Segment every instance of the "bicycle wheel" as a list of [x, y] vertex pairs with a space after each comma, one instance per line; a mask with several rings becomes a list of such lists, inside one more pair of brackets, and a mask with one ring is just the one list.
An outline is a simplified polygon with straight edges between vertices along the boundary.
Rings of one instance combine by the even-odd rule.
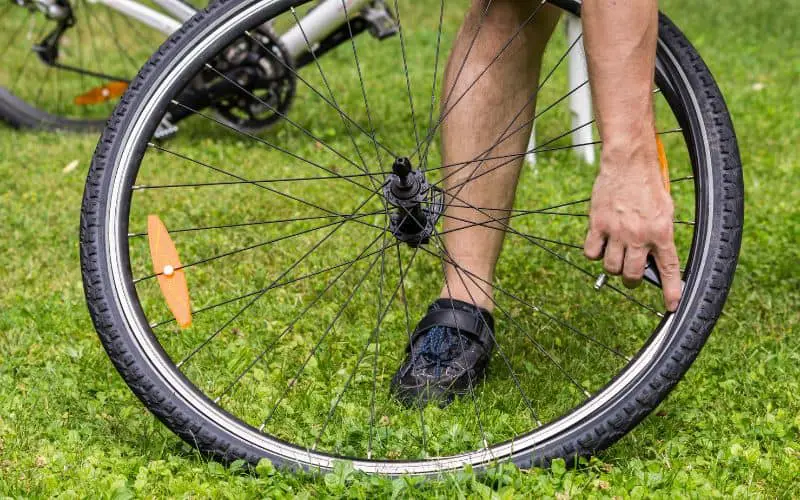
[[[130, 80], [135, 76], [141, 66], [166, 37], [166, 35], [101, 3], [84, 0], [23, 0], [6, 2], [0, 12], [0, 117], [15, 127], [75, 130], [101, 130]], [[144, 1], [141, 6], [156, 9], [153, 3]], [[173, 20], [175, 28], [181, 24]]]
[[[294, 113], [264, 137], [234, 130], [203, 109], [190, 108], [186, 126], [200, 126], [202, 140], [183, 134], [166, 145], [151, 138], [164, 114], [190, 107], [182, 103], [192, 82], [221, 78], [238, 88], [243, 98], [260, 100], [218, 67], [220, 54], [252, 36], [251, 29], [271, 20], [276, 28], [293, 24], [300, 1], [224, 0], [189, 22], [162, 47], [133, 82], [99, 143], [85, 189], [81, 231], [81, 259], [88, 306], [104, 347], [126, 382], [152, 413], [189, 444], [223, 459], [268, 460], [285, 467], [329, 470], [336, 460], [351, 460], [356, 469], [375, 473], [428, 475], [507, 459], [525, 467], [562, 457], [570, 461], [610, 446], [654, 410], [692, 364], [720, 314], [735, 272], [743, 217], [743, 188], [736, 139], [722, 96], [698, 54], [669, 19], [661, 15], [655, 89], [658, 133], [670, 162], [676, 237], [686, 286], [677, 312], [664, 313], [658, 287], [650, 283], [628, 292], [613, 278], [602, 286], [600, 265], [585, 261], [580, 250], [595, 170], [572, 156], [563, 61], [580, 40], [552, 40], [545, 58], [535, 118], [540, 136], [536, 168], [523, 168], [513, 209], [473, 208], [492, 212], [492, 226], [508, 233], [494, 283], [482, 283], [494, 291], [497, 348], [486, 379], [447, 407], [408, 408], [395, 401], [387, 390], [415, 323], [442, 288], [442, 264], [451, 261], [440, 231], [449, 206], [467, 202], [455, 191], [441, 192], [443, 174], [458, 166], [442, 165], [437, 139], [438, 125], [454, 104], [437, 100], [444, 57], [466, 2], [440, 2], [433, 13], [416, 1], [393, 4], [401, 36], [379, 43], [363, 38], [348, 42], [298, 72]], [[393, 165], [406, 156], [429, 184], [420, 203], [430, 238], [408, 239], [399, 227], [408, 219], [384, 191], [395, 182]], [[490, 150], [468, 165], [501, 168], [525, 152], [494, 158]], [[554, 1], [560, 9], [579, 14], [579, 2]], [[475, 275], [458, 266], [460, 279], [477, 281]]]

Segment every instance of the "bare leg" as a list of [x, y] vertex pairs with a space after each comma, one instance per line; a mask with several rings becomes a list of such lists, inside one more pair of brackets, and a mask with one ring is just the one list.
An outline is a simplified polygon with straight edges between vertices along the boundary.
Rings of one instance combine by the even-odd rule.
[[[510, 45], [458, 104], [454, 104], [487, 67], [539, 4], [535, 2], [514, 0], [494, 0], [483, 18], [488, 0], [475, 0], [456, 39], [445, 73], [443, 104], [451, 97], [447, 106], [452, 108], [442, 125], [443, 159], [445, 165], [461, 162], [473, 162], [443, 169], [445, 190], [459, 199], [450, 199], [444, 220], [444, 242], [449, 254], [456, 263], [481, 279], [473, 279], [448, 264], [445, 269], [445, 285], [440, 295], [473, 303], [491, 311], [493, 307], [490, 288], [479, 280], [492, 283], [496, 263], [500, 253], [505, 233], [497, 223], [454, 230], [489, 220], [502, 218], [512, 206], [523, 157], [481, 176], [504, 161], [473, 161], [501, 138], [506, 130], [513, 130], [533, 117], [535, 111], [533, 103], [525, 108], [510, 128], [510, 121], [529, 100], [537, 85], [543, 51], [559, 17], [558, 10], [549, 5], [542, 6]], [[524, 152], [532, 128], [528, 125], [491, 150], [487, 156], [499, 156]], [[458, 73], [477, 30], [478, 36], [460, 75]], [[465, 206], [496, 208], [482, 213]]]

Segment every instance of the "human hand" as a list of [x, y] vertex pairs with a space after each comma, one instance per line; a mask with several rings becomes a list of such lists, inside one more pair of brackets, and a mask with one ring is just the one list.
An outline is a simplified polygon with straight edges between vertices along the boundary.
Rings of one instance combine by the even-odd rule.
[[589, 230], [584, 246], [584, 253], [590, 259], [599, 261], [602, 257], [605, 270], [612, 275], [622, 275], [624, 284], [630, 288], [638, 287], [644, 273], [648, 255], [652, 254], [659, 270], [666, 309], [670, 311], [676, 311], [681, 291], [679, 261], [674, 241], [673, 224], [674, 206], [661, 176], [655, 145], [646, 143], [641, 147], [632, 147], [628, 145], [622, 149], [604, 148], [600, 171], [595, 181], [591, 200]]

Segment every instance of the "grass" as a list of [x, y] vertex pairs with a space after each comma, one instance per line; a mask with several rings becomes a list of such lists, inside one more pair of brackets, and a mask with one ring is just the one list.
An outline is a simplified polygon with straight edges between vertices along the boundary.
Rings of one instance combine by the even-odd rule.
[[[504, 465], [481, 477], [467, 472], [428, 482], [363, 476], [342, 465], [333, 473], [318, 477], [277, 472], [265, 463], [249, 473], [239, 463], [226, 467], [200, 456], [150, 416], [113, 370], [95, 335], [85, 307], [77, 258], [78, 205], [96, 137], [23, 132], [1, 128], [0, 141], [4, 246], [0, 286], [0, 493], [12, 496], [278, 496], [282, 495], [381, 496], [525, 495], [548, 496], [797, 496], [800, 467], [798, 380], [799, 281], [797, 277], [800, 179], [797, 150], [798, 50], [792, 36], [800, 14], [789, 1], [757, 6], [741, 1], [709, 5], [715, 15], [700, 16], [703, 6], [681, 0], [670, 0], [661, 5], [694, 42], [714, 72], [731, 108], [745, 165], [747, 224], [737, 279], [723, 317], [692, 370], [658, 411], [612, 448], [573, 471], [556, 462], [551, 470], [520, 471]], [[308, 366], [309, 376], [290, 378], [313, 347], [321, 321], [330, 320], [370, 263], [366, 260], [335, 289], [338, 297], [301, 322], [262, 370], [228, 404], [254, 423], [263, 416], [263, 401], [274, 402], [284, 387], [293, 388], [271, 432], [314, 437], [334, 395], [343, 388], [360, 353], [341, 337], [349, 335], [365, 346], [380, 306], [370, 302], [381, 283], [373, 273], [363, 286], [372, 293], [359, 294]], [[555, 274], [560, 268], [520, 244], [508, 245], [500, 266], [503, 286], [541, 299], [559, 315], [630, 352], [648, 334], [653, 319], [634, 310], [609, 312], [602, 306], [617, 303], [585, 292], [576, 276]], [[280, 289], [220, 339], [219, 350], [201, 352], [186, 371], [203, 390], [219, 391], [304, 305], [323, 289], [326, 280], [312, 280]], [[264, 197], [232, 187], [215, 189], [213, 203], [198, 190], [172, 198], [158, 192], [135, 193], [131, 232], [141, 231], [145, 213], [156, 211], [171, 228], [222, 220], [264, 220]], [[267, 283], [318, 238], [317, 234], [241, 256], [234, 265], [197, 266], [189, 275], [195, 306]], [[190, 121], [167, 147], [219, 165], [236, 165], [244, 175], [314, 172], [232, 134], [207, 134], [207, 124]], [[545, 342], [581, 383], [593, 388], [619, 366], [609, 354], [588, 348], [499, 298], [500, 304]], [[509, 335], [501, 345], [518, 371], [544, 418], [577, 402], [569, 384], [559, 380], [521, 335]], [[525, 170], [516, 206], [533, 209], [539, 200], [562, 200], [586, 191], [592, 180], [565, 154], [540, 159], [536, 170]], [[495, 357], [492, 377], [479, 393], [490, 438], [499, 439], [529, 423], [500, 358]], [[367, 431], [363, 401], [371, 396], [371, 373], [356, 379], [320, 442], [329, 448], [362, 453]], [[481, 437], [470, 400], [461, 400], [446, 410], [425, 409], [434, 448], [442, 452], [463, 451]], [[290, 117], [326, 142], [352, 154], [353, 148], [336, 113], [321, 107], [308, 91], [299, 93]], [[416, 456], [418, 436], [400, 434], [415, 425], [416, 415], [400, 410], [379, 390], [378, 415], [391, 417], [376, 440], [376, 453]], [[180, 166], [164, 154], [150, 151], [136, 184], [221, 179]], [[218, 236], [176, 237], [184, 260], [260, 241], [265, 233], [248, 229], [227, 240]], [[438, 287], [436, 261], [423, 254], [409, 273], [407, 300], [415, 318]], [[351, 84], [353, 65], [346, 47], [324, 58], [325, 69], [336, 65], [339, 80], [331, 82], [346, 111], [365, 124], [366, 116], [358, 115], [359, 89]], [[184, 335], [168, 327], [157, 334], [171, 356], [180, 357], [233, 309], [221, 308], [200, 318]], [[381, 99], [374, 105], [379, 127], [395, 144], [410, 147], [409, 120], [399, 104]], [[355, 243], [363, 247], [370, 229], [352, 230], [296, 269], [300, 274], [340, 262]], [[314, 158], [332, 158], [291, 126], [282, 124], [262, 137]], [[292, 194], [355, 209], [352, 186], [308, 189], [298, 182]], [[523, 222], [516, 229], [567, 241], [581, 241], [582, 220], [539, 225]], [[384, 388], [402, 352], [403, 337], [385, 335], [380, 342], [379, 381]], [[390, 74], [385, 50], [399, 50], [395, 42], [371, 53], [367, 38], [360, 41], [368, 76]], [[428, 51], [412, 51], [416, 102], [425, 102], [424, 82], [430, 82]], [[150, 319], [167, 317], [154, 284], [144, 283], [139, 291]], [[539, 130], [540, 138], [562, 132], [566, 114], [558, 108]], [[310, 215], [281, 200], [269, 200], [269, 217]], [[135, 274], [148, 273], [143, 239], [130, 244]], [[368, 78], [368, 90], [378, 93], [405, 83], [400, 79]], [[397, 307], [387, 316], [384, 331], [404, 331], [405, 314]], [[676, 177], [682, 168], [680, 140], [666, 140]], [[430, 43], [431, 21], [419, 25], [408, 43]], [[675, 198], [690, 217], [691, 198], [677, 185]], [[659, 111], [659, 129], [671, 127], [668, 114]], [[330, 160], [329, 167], [353, 173], [344, 162]], [[515, 328], [500, 314], [499, 333]], [[281, 231], [314, 227], [309, 223], [294, 223]], [[225, 361], [227, 370], [212, 370], [219, 358]], [[653, 290], [636, 292], [655, 303]], [[561, 74], [550, 88], [566, 88]], [[80, 161], [77, 170], [63, 170], [73, 160]], [[595, 361], [588, 370], [579, 364], [590, 357]], [[396, 274], [383, 285], [389, 290], [397, 281]], [[311, 67], [303, 75], [316, 83]], [[542, 95], [544, 103], [561, 94]], [[512, 272], [524, 266], [531, 275]], [[690, 233], [679, 233], [685, 245]]]

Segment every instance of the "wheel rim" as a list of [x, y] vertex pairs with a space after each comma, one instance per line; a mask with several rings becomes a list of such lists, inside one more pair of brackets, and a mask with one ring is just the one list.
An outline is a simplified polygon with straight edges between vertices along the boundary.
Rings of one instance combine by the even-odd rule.
[[[38, 3], [34, 0], [24, 5], [9, 0], [0, 10], [0, 58], [3, 62], [0, 72], [0, 87], [28, 106], [19, 106], [44, 126], [101, 125], [112, 112], [127, 84], [164, 39], [165, 35], [104, 5], [86, 0], [73, 0], [58, 3], [62, 15], [49, 16], [37, 8]], [[62, 17], [66, 20], [70, 13], [74, 23], [64, 29], [54, 46], [57, 50], [53, 53], [52, 64], [39, 56], [36, 47], [43, 46], [49, 35], [56, 33]], [[158, 10], [154, 3], [142, 2], [145, 6]]]
[[[214, 403], [219, 393], [210, 395], [202, 389], [202, 383], [197, 380], [203, 377], [198, 375], [200, 372], [190, 372], [187, 368], [193, 362], [196, 354], [219, 338], [221, 332], [228, 327], [223, 321], [222, 326], [226, 328], [215, 328], [209, 331], [219, 333], [212, 333], [212, 339], [203, 345], [203, 340], [200, 340], [202, 346], [199, 350], [189, 349], [190, 356], [187, 358], [184, 350], [184, 356], [178, 356], [174, 345], [168, 345], [171, 334], [158, 333], [158, 329], [170, 324], [162, 320], [154, 320], [153, 315], [147, 313], [157, 307], [152, 305], [161, 300], [157, 292], [143, 290], [143, 284], [155, 281], [150, 272], [132, 279], [132, 276], [127, 269], [128, 265], [135, 270], [146, 268], [146, 259], [141, 258], [142, 251], [137, 251], [129, 240], [138, 238], [143, 239], [143, 231], [133, 229], [136, 221], [141, 221], [141, 213], [137, 217], [136, 208], [131, 208], [131, 228], [128, 229], [128, 219], [119, 214], [128, 214], [127, 203], [131, 200], [131, 186], [134, 184], [133, 177], [137, 175], [135, 183], [137, 186], [136, 190], [148, 196], [155, 192], [166, 192], [187, 189], [201, 191], [204, 189], [223, 189], [219, 184], [213, 186], [192, 186], [192, 187], [175, 185], [180, 183], [163, 183], [161, 184], [140, 182], [143, 179], [141, 171], [135, 171], [138, 165], [132, 165], [131, 157], [137, 157], [136, 149], [142, 146], [141, 140], [137, 147], [130, 146], [135, 143], [134, 138], [147, 127], [140, 121], [135, 121], [131, 132], [128, 134], [129, 140], [123, 142], [124, 153], [118, 163], [121, 167], [112, 184], [114, 187], [109, 210], [109, 224], [108, 244], [110, 249], [112, 282], [116, 285], [121, 307], [130, 321], [131, 329], [141, 344], [142, 349], [153, 363], [162, 365], [157, 368], [161, 372], [169, 375], [170, 384], [173, 384], [179, 394], [193, 406], [203, 410], [212, 420], [242, 439], [253, 444], [255, 446], [277, 454], [284, 459], [313, 467], [329, 468], [332, 464], [331, 460], [343, 456], [356, 459], [355, 463], [358, 468], [372, 472], [388, 472], [388, 473], [412, 472], [412, 473], [428, 473], [463, 466], [466, 462], [474, 465], [484, 464], [498, 458], [512, 458], [517, 453], [529, 452], [534, 447], [547, 441], [580, 421], [596, 415], [597, 409], [615, 397], [651, 366], [651, 361], [663, 348], [669, 340], [670, 332], [680, 328], [685, 318], [683, 305], [694, 300], [695, 293], [692, 277], [698, 274], [690, 272], [687, 275], [687, 289], [692, 292], [688, 298], [684, 298], [682, 309], [676, 314], [663, 321], [651, 312], [655, 319], [652, 320], [656, 327], [652, 334], [649, 332], [635, 337], [634, 345], [636, 348], [624, 353], [625, 359], [621, 360], [617, 368], [605, 370], [605, 374], [600, 381], [591, 382], [587, 388], [593, 396], [588, 400], [579, 400], [569, 407], [567, 412], [557, 413], [551, 410], [551, 414], [546, 414], [539, 405], [534, 408], [532, 404], [527, 404], [534, 398], [527, 398], [523, 394], [526, 391], [532, 389], [529, 385], [525, 385], [526, 381], [519, 379], [519, 368], [514, 369], [515, 363], [519, 363], [521, 358], [513, 355], [522, 348], [513, 344], [504, 346], [505, 339], [498, 338], [499, 347], [490, 373], [494, 374], [494, 380], [491, 374], [490, 377], [483, 385], [475, 388], [471, 394], [454, 403], [454, 407], [441, 411], [429, 408], [422, 412], [416, 412], [415, 410], [402, 410], [400, 406], [391, 406], [391, 402], [385, 401], [378, 406], [386, 410], [385, 412], [370, 411], [370, 433], [374, 433], [365, 439], [362, 433], [361, 440], [370, 443], [368, 449], [361, 448], [362, 453], [336, 453], [335, 450], [326, 450], [307, 441], [301, 443], [296, 442], [296, 439], [304, 439], [302, 437], [293, 439], [280, 434], [280, 430], [270, 432], [270, 426], [265, 427], [268, 437], [258, 431], [258, 422], [248, 421], [246, 418], [238, 420], [241, 417], [233, 405], [225, 407], [224, 400], [220, 400], [221, 408]], [[378, 443], [374, 441], [378, 432], [386, 430], [380, 427], [395, 431], [413, 427], [407, 423], [413, 421], [408, 418], [419, 419], [419, 421], [425, 421], [426, 413], [428, 422], [450, 418], [450, 423], [465, 422], [468, 415], [476, 421], [475, 429], [472, 431], [461, 429], [464, 434], [470, 434], [474, 439], [473, 444], [464, 445], [465, 450], [458, 451], [448, 447], [451, 443], [435, 442], [433, 447], [429, 436], [426, 436], [423, 453], [426, 460], [419, 460], [420, 452], [412, 449], [410, 456], [394, 456], [390, 452], [395, 450], [384, 448], [383, 456], [377, 456]], [[530, 432], [530, 429], [526, 429], [529, 432], [519, 432], [516, 437], [510, 436], [513, 439], [509, 441], [509, 437], [494, 429], [488, 433], [481, 419], [486, 418], [485, 414], [488, 411], [490, 415], [492, 410], [496, 410], [505, 393], [501, 393], [501, 397], [496, 397], [489, 410], [481, 406], [481, 402], [486, 405], [486, 394], [476, 394], [485, 391], [498, 391], [498, 387], [504, 387], [512, 392], [515, 387], [521, 389], [516, 408], [523, 410], [523, 413], [533, 414], [533, 419], [542, 421], [546, 424]], [[504, 316], [507, 318], [505, 326], [500, 326], [498, 332], [509, 332], [516, 331], [518, 337], [527, 338], [530, 342], [526, 352], [527, 355], [533, 355], [538, 350], [529, 346], [536, 343], [534, 338], [524, 335], [523, 328], [518, 328], [520, 321], [510, 312], [513, 306], [508, 304], [516, 304], [517, 307], [525, 306], [524, 302], [529, 302], [528, 300], [517, 300], [512, 297], [517, 289], [512, 287], [495, 288], [501, 292], [508, 291], [505, 304], [499, 298], [495, 315], [500, 321], [502, 325]], [[367, 333], [361, 332], [359, 340], [353, 347], [347, 347], [356, 351], [363, 346], [367, 347], [362, 352], [368, 352], [371, 349], [378, 349], [379, 357], [384, 350], [395, 353], [402, 353], [403, 336], [393, 332], [393, 335], [401, 339], [394, 339], [392, 347], [391, 341], [386, 338], [392, 334], [384, 333], [387, 337], [373, 337]], [[377, 269], [375, 266], [386, 266], [385, 258], [381, 257], [381, 253], [373, 253], [382, 236], [385, 242], [385, 231], [378, 234], [379, 238], [376, 241], [367, 240], [354, 253], [359, 259], [358, 264], [362, 265], [361, 271]], [[687, 262], [690, 271], [704, 265], [703, 258], [695, 258], [704, 254], [702, 251], [704, 234], [696, 234], [695, 226], [687, 226], [692, 228], [683, 238], [688, 241], [691, 251], [684, 250], [680, 256]], [[280, 389], [290, 395], [297, 388], [304, 389], [301, 386], [305, 381], [300, 381], [306, 374], [305, 371], [311, 359], [318, 355], [318, 351], [313, 349], [313, 346], [303, 346], [306, 349], [312, 348], [312, 357], [302, 356], [297, 363], [301, 369], [298, 377], [292, 377], [290, 374], [299, 372], [288, 369], [282, 378], [284, 383]], [[373, 383], [373, 390], [365, 393], [373, 409], [376, 404], [377, 392], [387, 392], [388, 377], [400, 362], [399, 354], [395, 354], [395, 359], [391, 359], [388, 363], [376, 358], [381, 366], [380, 373], [382, 374], [380, 386]], [[329, 416], [329, 411], [320, 411], [327, 408], [324, 403], [316, 402], [315, 411], [310, 411], [308, 413], [326, 422], [322, 426], [326, 430], [347, 425], [343, 420], [331, 420], [337, 418], [337, 406], [343, 402], [336, 399], [338, 391], [328, 391], [326, 395], [335, 399], [333, 416]], [[710, 169], [703, 171], [701, 167], [709, 167], [704, 154], [697, 147], [696, 141], [690, 141], [690, 149], [693, 150], [684, 152], [684, 157], [692, 160], [692, 170], [689, 172], [693, 178], [697, 171], [700, 179], [709, 179]], [[578, 324], [582, 326], [583, 324], [566, 322], [567, 325], [574, 327], [573, 330], [558, 322], [558, 317], [554, 314], [557, 308], [549, 302], [541, 300], [535, 304], [540, 314], [545, 314], [550, 321], [573, 333], [579, 332], [583, 334], [582, 338], [587, 339], [586, 328], [580, 328], [574, 325]], [[191, 156], [181, 153], [179, 148], [172, 144], [151, 144], [150, 149], [153, 151], [146, 154], [151, 155], [158, 153], [162, 159], [165, 156], [185, 162], [193, 163], [189, 158]], [[413, 324], [419, 318], [422, 307], [428, 303], [421, 299], [415, 301], [410, 300], [410, 294], [407, 291], [404, 295], [406, 297], [405, 303], [416, 310], [409, 312], [408, 317], [401, 310], [399, 323], [410, 323], [409, 328], [413, 328]], [[691, 205], [691, 211], [694, 213], [694, 194], [701, 192], [700, 182], [696, 183], [687, 177], [690, 175], [672, 175], [676, 179], [685, 179], [674, 184], [677, 187], [681, 181], [690, 187], [683, 188], [691, 193], [691, 199], [685, 202]], [[261, 185], [272, 185], [271, 181], [275, 179], [269, 176], [252, 177], [235, 174], [249, 182], [227, 175], [229, 180], [224, 182], [237, 182], [237, 184], [229, 184], [224, 189], [233, 187], [252, 186], [252, 183], [248, 181], [255, 178], [265, 180]], [[550, 339], [554, 337], [560, 339], [561, 345], [550, 344], [546, 346], [540, 343], [540, 346], [544, 349], [538, 351], [546, 363], [548, 350], [552, 356], [558, 348], [565, 350], [564, 346], [569, 342], [568, 336], [553, 334]], [[332, 268], [332, 271], [339, 271], [346, 266], [339, 264], [347, 263], [347, 260], [335, 260], [326, 265], [318, 264], [310, 269], [304, 275], [311, 275], [321, 269]], [[343, 174], [349, 176], [348, 180], [339, 179], [336, 181], [353, 186], [353, 183], [372, 178], [355, 170], [352, 173]], [[366, 362], [362, 365], [359, 360], [363, 361], [367, 355], [361, 356], [359, 352], [353, 353], [352, 357], [347, 359], [349, 367], [354, 365], [366, 369], [368, 367]], [[212, 261], [205, 260], [209, 257], [207, 254], [203, 258], [189, 260], [189, 264], [184, 263], [188, 274], [192, 268], [200, 267]], [[542, 206], [532, 210], [531, 207], [521, 209], [529, 212], [519, 212], [517, 220], [525, 219], [526, 216], [535, 215], [540, 211], [553, 212], [555, 209], [541, 210]], [[231, 299], [232, 297], [216, 301], [205, 301], [205, 306], [194, 311], [204, 313], [204, 311], [217, 310], [217, 307], [206, 308]], [[583, 380], [574, 372], [563, 370], [562, 375], [569, 375], [570, 382], [574, 386], [582, 385]], [[280, 280], [268, 280], [263, 282], [261, 287], [255, 287], [256, 292], [262, 291], [264, 288], [269, 288], [270, 292], [278, 288], [270, 288], [270, 281], [273, 281], [272, 285], [281, 284]], [[406, 283], [413, 273], [414, 265], [407, 265], [410, 259], [402, 257], [402, 250], [400, 253], [400, 262], [407, 263], [403, 268], [408, 270], [409, 278], [403, 280]], [[443, 428], [436, 428], [428, 423], [428, 432], [438, 436], [447, 435]], [[424, 268], [414, 279], [418, 282], [424, 281], [424, 276], [432, 273], [430, 266]], [[145, 205], [147, 211], [160, 212], [155, 207], [162, 207], [166, 205], [157, 205], [149, 198]], [[176, 235], [176, 241], [184, 229], [193, 229], [189, 226], [171, 226], [172, 232]], [[281, 221], [280, 224], [300, 223], [300, 217], [294, 217], [290, 222], [288, 219], [281, 219], [279, 216], [271, 219]], [[374, 226], [380, 226], [380, 219], [366, 223], [374, 225], [368, 228], [366, 224], [357, 224], [367, 230], [377, 231]], [[291, 422], [293, 427], [297, 427], [298, 423], [290, 417], [298, 413], [296, 409], [287, 416], [282, 417], [284, 421]], [[250, 218], [245, 223], [261, 222], [255, 226], [272, 226], [272, 224], [260, 224], [269, 221], [267, 217], [260, 220]], [[303, 219], [303, 224], [313, 223], [323, 225], [328, 223], [324, 219]], [[364, 285], [357, 280], [344, 290], [357, 291]], [[176, 363], [179, 358], [183, 360], [179, 363], [182, 373], [177, 372], [169, 360], [171, 355]], [[242, 243], [237, 247], [234, 245], [229, 246], [235, 250], [236, 248], [247, 248], [261, 243], [258, 242]], [[272, 395], [273, 406], [280, 409], [283, 398]], [[325, 329], [316, 329], [310, 327], [305, 330], [318, 337]], [[257, 319], [271, 317], [267, 310], [254, 315]], [[534, 226], [521, 225], [514, 229], [525, 234], [524, 230], [530, 230]], [[436, 296], [430, 294], [430, 284], [426, 292], [420, 295], [426, 297], [428, 302]], [[556, 358], [558, 362], [565, 363], [563, 354], [557, 358], [554, 355], [551, 361], [556, 364]], [[260, 301], [260, 296], [249, 291], [242, 300], [247, 300], [257, 295]], [[669, 56], [662, 44], [661, 55], [663, 60], [667, 60]], [[365, 343], [365, 338], [378, 338], [379, 341], [373, 344]], [[297, 124], [287, 124], [287, 128], [297, 131], [301, 127]], [[287, 183], [311, 182], [306, 180], [292, 180], [280, 179]], [[484, 447], [479, 443], [490, 441], [489, 437], [497, 440], [491, 442], [492, 446]], [[326, 177], [335, 177], [336, 172], [322, 172], [321, 175]], [[549, 240], [550, 248], [555, 248], [556, 243], [551, 242], [556, 241], [552, 236], [546, 239]], [[551, 166], [566, 163], [563, 157], [551, 164]], [[291, 257], [304, 254], [305, 248], [298, 244], [298, 248], [303, 248]], [[336, 193], [334, 189], [325, 192], [326, 197], [334, 196]], [[251, 261], [247, 272], [256, 272], [255, 267]], [[670, 146], [671, 156], [680, 154], [672, 152], [681, 148]], [[365, 186], [354, 186], [354, 189], [364, 190], [365, 193], [369, 193]], [[254, 191], [265, 191], [274, 195], [276, 190], [253, 189]], [[276, 380], [268, 380], [268, 386], [278, 386]], [[152, 335], [148, 324], [156, 324], [155, 331]], [[376, 210], [366, 210], [369, 213], [380, 210], [380, 203], [374, 205]], [[663, 80], [667, 78], [664, 67], [659, 79]], [[339, 304], [350, 296], [344, 291]], [[224, 388], [231, 384], [217, 384], [223, 388], [223, 396], [227, 396], [227, 392], [224, 392]], [[260, 346], [264, 352], [270, 352], [270, 346]], [[299, 179], [302, 177], [294, 172], [290, 179]], [[198, 121], [215, 123], [213, 120], [197, 118]], [[251, 7], [254, 10], [264, 11], [264, 6]], [[305, 304], [314, 298], [314, 295], [307, 295]], [[202, 282], [202, 277], [193, 276], [195, 282]], [[416, 441], [422, 440], [422, 432], [415, 436]], [[668, 88], [663, 92], [671, 96], [673, 90]], [[428, 251], [426, 255], [432, 259], [434, 256], [429, 254], [437, 252], [434, 248], [433, 252]], [[554, 293], [563, 295], [565, 289], [561, 288]], [[682, 138], [681, 134], [665, 134], [665, 136], [672, 135], [673, 137]], [[498, 377], [505, 370], [507, 373], [503, 380]], [[478, 451], [472, 451], [474, 443], [478, 443]], [[225, 260], [227, 257], [214, 259], [214, 263]], [[698, 226], [704, 226], [704, 221], [698, 218]], [[593, 280], [586, 281], [586, 286], [592, 287]], [[420, 430], [425, 429], [426, 424], [417, 424]], [[314, 444], [319, 445], [323, 440], [313, 439]], [[546, 255], [553, 255], [532, 244]], [[294, 234], [300, 233], [304, 230], [301, 225]], [[558, 264], [549, 263], [548, 268], [558, 267]], [[224, 228], [217, 227], [209, 231], [222, 231]], [[180, 72], [177, 69], [170, 74], [174, 77]], [[547, 150], [551, 150], [557, 154], [557, 145]], [[582, 265], [586, 264], [574, 258], [571, 260]], [[699, 118], [699, 113], [687, 121], [691, 121]], [[341, 438], [337, 444], [335, 439], [331, 442], [341, 447]], [[306, 68], [309, 73], [320, 68]], [[532, 239], [516, 235], [516, 236], [530, 242]], [[404, 326], [401, 328], [403, 334], [409, 333]], [[157, 161], [152, 161], [153, 171], [158, 163]], [[399, 265], [394, 271], [402, 275]], [[411, 414], [411, 417], [405, 415], [406, 421], [401, 413], [403, 412]], [[212, 164], [201, 159], [200, 161], [207, 166]], [[359, 203], [348, 205], [351, 209], [359, 205]], [[702, 124], [692, 129], [702, 130]], [[140, 194], [138, 192], [133, 195], [135, 201]], [[501, 259], [499, 266], [502, 269], [504, 256]], [[381, 420], [384, 416], [389, 417], [388, 422]], [[382, 148], [375, 143], [375, 149], [378, 151]], [[248, 327], [240, 325], [240, 332]], [[309, 401], [301, 401], [299, 408]], [[264, 419], [272, 423], [272, 416]], [[198, 231], [184, 231], [190, 234], [197, 233]], [[536, 240], [541, 245], [547, 240]], [[332, 183], [333, 179], [326, 179], [324, 182]], [[334, 225], [325, 225], [325, 228], [334, 228]], [[276, 238], [262, 238], [262, 240], [275, 240]], [[543, 376], [540, 373], [537, 378], [540, 382]], [[257, 395], [256, 399], [266, 396], [264, 394]], [[505, 414], [514, 413], [507, 408]], [[544, 399], [540, 390], [537, 396]], [[236, 14], [231, 14], [229, 19], [234, 19]], [[334, 117], [340, 119], [338, 110]], [[578, 217], [566, 217], [563, 218], [571, 220]], [[212, 365], [211, 361], [206, 361], [206, 366]], [[308, 233], [298, 234], [297, 239]], [[676, 193], [676, 201], [682, 194]], [[619, 295], [619, 291], [607, 292]], [[541, 334], [545, 330], [537, 330], [536, 333]], [[280, 334], [281, 328], [272, 335]], [[128, 259], [129, 244], [131, 260]], [[254, 359], [251, 355], [247, 365]], [[373, 202], [380, 202], [380, 199], [372, 199]], [[255, 331], [258, 329], [252, 325], [249, 326]], [[524, 190], [526, 185], [521, 183], [521, 188]], [[146, 115], [147, 111], [140, 115], [139, 118]], [[560, 205], [560, 202], [546, 205]], [[323, 145], [322, 148], [328, 148], [329, 144]], [[161, 213], [169, 213], [169, 208]], [[372, 245], [366, 246], [366, 243], [371, 241]], [[389, 247], [396, 251], [399, 247]], [[163, 85], [162, 88], [166, 90], [168, 85]], [[356, 120], [352, 122], [353, 126], [358, 123]], [[257, 144], [264, 144], [263, 142], [254, 141]], [[413, 38], [409, 34], [407, 41]], [[319, 166], [318, 164], [313, 166], [316, 170]], [[202, 182], [203, 184], [211, 184], [212, 182]], [[389, 223], [384, 220], [384, 227]], [[283, 323], [290, 323], [288, 318]], [[347, 375], [344, 380], [351, 380]], [[274, 404], [276, 397], [279, 404]], [[372, 306], [373, 313], [377, 307]], [[309, 424], [308, 430], [314, 427]], [[349, 137], [345, 135], [345, 140], [349, 140]], [[709, 209], [706, 213], [714, 213]], [[240, 219], [239, 223], [243, 223], [244, 219]], [[246, 16], [245, 12], [238, 15]], [[546, 238], [547, 235], [536, 237]], [[565, 263], [556, 259], [555, 262]], [[542, 306], [543, 303], [549, 304], [548, 306]], [[323, 182], [318, 179], [313, 182]], [[324, 283], [318, 287], [324, 288]], [[259, 364], [263, 358], [258, 358]], [[292, 446], [290, 443], [302, 446]], [[131, 233], [130, 239], [126, 234]], [[496, 439], [497, 434], [502, 438]], [[150, 101], [156, 103], [158, 99]], [[190, 244], [183, 248], [190, 248]], [[137, 262], [137, 255], [141, 256]], [[375, 258], [371, 261], [366, 258]], [[378, 416], [377, 413], [386, 413]], [[372, 460], [363, 460], [370, 457]], [[545, 418], [539, 416], [540, 412]], [[397, 424], [398, 419], [402, 425]], [[326, 150], [326, 154], [332, 154]], [[293, 165], [293, 169], [296, 169], [296, 165]], [[521, 207], [519, 203], [515, 207]], [[285, 313], [286, 309], [280, 309]], [[342, 318], [334, 314], [334, 317]], [[215, 224], [218, 226], [226, 224]], [[388, 169], [381, 169], [386, 172]], [[121, 237], [120, 241], [115, 240]], [[291, 278], [283, 281], [290, 281]], [[352, 439], [357, 440], [358, 436]], [[358, 50], [362, 50], [360, 45]], [[383, 283], [383, 279], [378, 282]], [[334, 350], [332, 346], [329, 350]], [[534, 410], [525, 412], [524, 410]], [[502, 416], [508, 420], [507, 416]], [[557, 310], [562, 313], [565, 311]], [[286, 384], [287, 379], [290, 383]], [[421, 252], [427, 252], [423, 249]], [[351, 442], [348, 445], [353, 446]], [[380, 260], [376, 256], [381, 257]], [[195, 48], [198, 51], [202, 50]]]

